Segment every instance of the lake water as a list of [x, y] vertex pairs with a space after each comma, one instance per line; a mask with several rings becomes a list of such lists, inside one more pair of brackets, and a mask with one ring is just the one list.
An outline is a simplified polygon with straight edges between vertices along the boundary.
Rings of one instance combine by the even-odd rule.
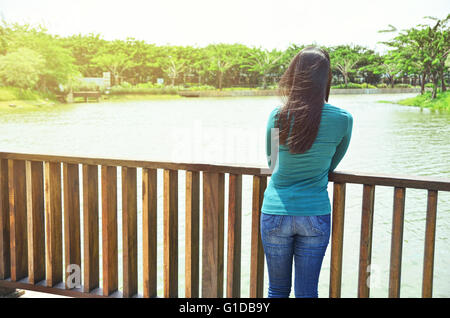
[[[183, 99], [79, 104], [58, 106], [54, 109], [39, 108], [26, 111], [18, 108], [0, 111], [0, 149], [4, 152], [15, 152], [160, 161], [195, 162], [266, 167], [265, 150], [265, 128], [269, 112], [280, 103], [278, 97], [221, 98]], [[450, 178], [450, 115], [387, 103], [378, 103], [379, 99], [393, 101], [412, 96], [411, 94], [393, 95], [331, 95], [330, 103], [348, 110], [354, 117], [353, 137], [347, 153], [337, 170]], [[426, 209], [426, 190], [407, 189], [406, 196], [401, 297], [420, 297], [423, 260], [423, 249]], [[392, 220], [393, 188], [377, 186], [375, 197], [371, 284], [371, 297], [387, 297], [389, 273], [390, 239]], [[362, 185], [347, 185], [343, 264], [342, 297], [357, 297], [357, 286], [362, 190]], [[450, 193], [439, 192], [438, 204], [433, 297], [450, 297]], [[249, 292], [251, 201], [251, 176], [243, 176], [242, 296], [247, 297]], [[184, 297], [184, 171], [179, 171], [179, 295]], [[158, 296], [162, 296], [162, 172], [158, 170], [158, 241]], [[328, 297], [330, 252], [328, 248], [324, 261], [319, 286], [319, 297]], [[118, 219], [121, 220], [121, 195], [118, 199]], [[227, 186], [224, 206], [227, 212]], [[267, 296], [267, 272], [264, 292]], [[328, 191], [332, 199], [332, 183]], [[142, 187], [138, 181], [138, 194]], [[118, 186], [120, 192], [120, 169]], [[119, 257], [119, 267], [123, 263]], [[141, 214], [141, 202], [138, 207]]]

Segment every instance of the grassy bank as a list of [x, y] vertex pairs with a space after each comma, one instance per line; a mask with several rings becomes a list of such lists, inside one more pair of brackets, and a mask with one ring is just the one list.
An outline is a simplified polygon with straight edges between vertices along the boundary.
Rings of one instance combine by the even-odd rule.
[[401, 105], [410, 106], [416, 106], [425, 108], [429, 108], [435, 110], [439, 110], [450, 111], [450, 91], [447, 91], [442, 93], [442, 92], [438, 93], [436, 99], [431, 99], [431, 92], [427, 92], [423, 95], [419, 95], [415, 97], [402, 100], [396, 102]]
[[[24, 110], [38, 109], [44, 107], [51, 107], [62, 104], [57, 101], [56, 96], [49, 94], [44, 94], [36, 91], [23, 89], [12, 87], [0, 87], [0, 109], [7, 110], [21, 109]], [[141, 93], [137, 94], [129, 93], [115, 94], [102, 96], [102, 101], [121, 102], [129, 101], [150, 100], [178, 99], [182, 97], [176, 94], [167, 94], [152, 92], [151, 94]], [[84, 98], [75, 98], [75, 102], [84, 102]]]
[[58, 104], [54, 95], [40, 93], [32, 90], [27, 90], [14, 87], [0, 87], [0, 109], [36, 109], [40, 107], [49, 107]]

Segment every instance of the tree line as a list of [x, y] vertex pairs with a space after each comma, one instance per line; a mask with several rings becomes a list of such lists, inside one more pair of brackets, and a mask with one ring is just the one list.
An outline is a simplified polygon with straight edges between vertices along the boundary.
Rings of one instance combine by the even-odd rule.
[[[294, 56], [306, 45], [292, 44], [285, 50], [251, 47], [241, 44], [211, 44], [204, 47], [163, 45], [161, 46], [132, 38], [110, 41], [104, 40], [99, 34], [77, 35], [62, 37], [49, 34], [45, 27], [3, 22], [0, 28], [0, 83], [4, 85], [56, 93], [61, 87], [70, 88], [82, 77], [102, 77], [103, 72], [110, 72], [113, 85], [153, 83], [162, 78], [167, 85], [201, 86], [208, 85], [220, 89], [224, 87], [274, 87]], [[439, 90], [446, 91], [446, 81], [449, 77], [449, 58], [450, 46], [448, 17], [441, 19], [427, 17], [431, 24], [420, 24], [410, 29], [399, 31], [394, 27], [379, 32], [393, 32], [392, 40], [384, 42], [390, 49], [383, 55], [366, 47], [358, 45], [343, 45], [324, 47], [330, 54], [333, 74], [333, 84], [348, 87], [353, 83], [363, 83], [367, 85], [390, 86], [400, 83], [413, 86], [420, 85], [423, 93], [427, 82], [433, 85], [433, 98]]]

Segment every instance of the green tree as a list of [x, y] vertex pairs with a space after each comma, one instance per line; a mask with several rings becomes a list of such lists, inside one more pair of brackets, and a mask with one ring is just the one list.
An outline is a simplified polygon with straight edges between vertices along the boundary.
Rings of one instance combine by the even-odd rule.
[[98, 77], [102, 76], [102, 69], [98, 65], [93, 62], [93, 60], [98, 53], [103, 50], [106, 45], [107, 45], [107, 41], [102, 39], [100, 34], [92, 34], [84, 35], [80, 34], [61, 39], [61, 43], [63, 47], [70, 50], [74, 59], [74, 64], [79, 70], [84, 77]]
[[450, 29], [447, 25], [450, 20], [450, 14], [445, 18], [440, 20], [434, 17], [426, 17], [436, 22], [434, 26], [424, 26], [427, 33], [430, 39], [427, 52], [429, 53], [428, 57], [431, 63], [431, 74], [433, 82], [433, 89], [432, 98], [436, 98], [438, 85], [439, 80], [441, 83], [441, 88], [442, 92], [446, 91], [445, 79], [444, 72], [449, 69], [445, 65], [446, 60], [450, 52]]
[[247, 59], [246, 64], [241, 65], [241, 68], [244, 68], [251, 72], [255, 72], [261, 76], [262, 80], [262, 87], [265, 88], [267, 87], [267, 77], [270, 72], [279, 65], [280, 62], [283, 57], [283, 52], [276, 50], [275, 49], [271, 51], [264, 49], [259, 48], [259, 49], [254, 48], [250, 51]]
[[192, 51], [192, 60], [188, 67], [189, 68], [189, 72], [193, 73], [197, 76], [198, 84], [200, 85], [206, 81], [207, 76], [209, 72], [209, 65], [208, 56], [206, 50], [202, 48], [193, 48]]
[[217, 87], [222, 91], [223, 80], [224, 76], [229, 69], [236, 65], [238, 61], [236, 57], [236, 48], [241, 45], [217, 44], [206, 46], [208, 54], [209, 60], [209, 71], [215, 72], [217, 81]]
[[330, 54], [332, 68], [336, 69], [343, 77], [344, 81], [345, 87], [347, 87], [349, 80], [349, 76], [357, 71], [356, 65], [357, 65], [361, 58], [360, 52], [363, 48], [359, 46], [340, 45], [332, 48]]
[[[434, 21], [434, 26], [420, 24], [413, 28], [407, 29], [400, 33], [390, 41], [382, 42], [391, 47], [396, 55], [398, 64], [402, 64], [408, 73], [421, 71], [422, 81], [422, 94], [424, 91], [424, 87], [427, 75], [431, 78], [433, 85], [432, 99], [436, 98], [437, 91], [439, 80], [441, 81], [441, 87], [442, 91], [446, 90], [444, 73], [449, 69], [445, 67], [445, 62], [450, 51], [449, 27], [447, 25], [450, 19], [450, 15], [441, 20], [433, 17], [425, 17]], [[397, 28], [393, 27], [391, 30], [380, 32], [395, 32]]]
[[4, 56], [0, 56], [0, 80], [5, 85], [17, 87], [25, 89], [30, 89], [35, 88], [36, 85], [44, 71], [45, 62], [44, 58], [33, 50], [26, 48], [20, 48], [15, 51], [9, 53]]
[[396, 78], [402, 71], [401, 65], [399, 64], [398, 57], [397, 53], [392, 51], [381, 57], [378, 64], [372, 64], [371, 67], [375, 74], [380, 74], [384, 77], [388, 79], [391, 88], [394, 88]]
[[109, 71], [112, 76], [112, 81], [114, 85], [120, 85], [123, 75], [125, 71], [130, 69], [136, 65], [130, 57], [129, 53], [127, 49], [127, 45], [124, 41], [116, 40], [109, 43], [98, 52], [96, 56], [92, 59], [92, 63], [97, 66], [104, 71]]
[[363, 82], [374, 85], [380, 82], [383, 72], [379, 72], [379, 67], [383, 62], [383, 56], [380, 55], [372, 50], [363, 48], [360, 59], [356, 66], [358, 75], [363, 78]]
[[132, 66], [126, 69], [123, 74], [124, 78], [129, 82], [134, 84], [147, 82], [152, 79], [154, 73], [158, 72], [158, 69], [154, 70], [153, 68], [156, 58], [157, 50], [155, 49], [155, 45], [146, 44], [144, 41], [137, 40], [133, 38], [127, 38], [126, 43], [126, 53], [129, 57], [131, 62], [132, 62]]
[[189, 61], [186, 57], [185, 53], [188, 49], [178, 46], [169, 46], [164, 48], [165, 54], [159, 58], [159, 62], [164, 72], [171, 82], [171, 86], [174, 86], [176, 81], [179, 77], [186, 69], [187, 65]]
[[54, 91], [58, 90], [60, 84], [66, 84], [70, 79], [79, 74], [77, 67], [75, 66], [71, 51], [61, 46], [60, 38], [49, 35], [46, 29], [40, 26], [35, 28], [28, 25], [13, 24], [10, 28], [10, 32], [8, 42], [8, 51], [15, 51], [21, 48], [27, 48], [32, 50], [39, 54], [44, 59], [45, 63], [44, 67], [39, 76], [39, 80], [37, 85], [39, 89], [43, 91], [47, 90]]

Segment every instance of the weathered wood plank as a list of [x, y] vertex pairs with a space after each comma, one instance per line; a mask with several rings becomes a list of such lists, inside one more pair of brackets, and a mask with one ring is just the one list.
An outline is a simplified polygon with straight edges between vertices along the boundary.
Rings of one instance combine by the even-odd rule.
[[10, 229], [9, 206], [9, 199], [8, 176], [8, 160], [4, 159], [0, 159], [0, 280], [10, 277]]
[[251, 258], [250, 281], [250, 298], [263, 298], [264, 276], [264, 252], [261, 239], [260, 226], [261, 209], [265, 191], [267, 184], [267, 177], [257, 176], [253, 176], [252, 210], [252, 221], [251, 244]]
[[81, 276], [81, 250], [80, 217], [80, 204], [79, 181], [79, 168], [78, 164], [63, 163], [64, 217], [64, 234], [65, 270], [65, 281], [67, 289], [74, 288], [73, 274], [77, 270], [74, 266], [79, 269], [79, 273]]
[[392, 227], [391, 248], [390, 265], [389, 288], [389, 298], [396, 298], [400, 297], [401, 271], [402, 250], [403, 240], [404, 209], [405, 205], [405, 188], [394, 187], [393, 219]]
[[342, 171], [338, 171], [329, 174], [329, 182], [364, 184], [372, 185], [389, 186], [403, 188], [410, 188], [436, 190], [450, 191], [450, 180], [448, 179], [420, 176], [393, 175], [356, 172]]
[[223, 258], [224, 254], [224, 173], [219, 173], [203, 172], [203, 211], [202, 262], [202, 298], [217, 298], [223, 296], [223, 284], [224, 274], [223, 272], [224, 262]]
[[361, 223], [360, 252], [359, 263], [358, 292], [358, 297], [363, 298], [369, 297], [370, 289], [370, 284], [369, 280], [370, 278], [372, 243], [372, 238], [373, 222], [375, 186], [373, 185], [364, 185], [363, 188], [362, 216]]
[[157, 169], [143, 169], [142, 171], [143, 184], [142, 188], [143, 194], [143, 263], [144, 297], [148, 298], [157, 296]]
[[26, 164], [26, 178], [27, 200], [27, 216], [28, 238], [28, 279], [31, 284], [35, 284], [45, 279], [45, 220], [44, 197], [44, 176], [43, 163], [27, 161]]
[[103, 260], [102, 264], [103, 268], [103, 292], [105, 296], [110, 295], [118, 289], [118, 252], [117, 207], [117, 168], [109, 166], [101, 166], [102, 208], [102, 252]]
[[199, 190], [200, 182], [200, 173], [196, 171], [186, 171], [186, 214], [185, 221], [186, 219], [185, 260], [185, 275], [186, 279], [185, 288], [185, 297], [190, 298], [195, 298], [199, 297], [199, 208], [200, 188]]
[[123, 291], [124, 297], [131, 297], [138, 293], [138, 285], [137, 238], [137, 172], [135, 168], [122, 167], [122, 227], [123, 237], [122, 241], [123, 245]]
[[178, 170], [164, 170], [164, 203], [163, 201], [164, 209], [163, 231], [164, 241], [164, 255], [163, 259], [164, 267], [164, 297], [169, 298], [174, 298], [178, 297]]
[[438, 192], [433, 190], [429, 190], [428, 193], [427, 206], [426, 227], [425, 236], [424, 259], [423, 271], [422, 294], [422, 298], [432, 298], [433, 282], [434, 256], [435, 242], [436, 221], [437, 211], [437, 206]]
[[10, 242], [11, 264], [11, 280], [16, 281], [28, 275], [28, 253], [27, 230], [26, 192], [26, 174], [25, 161], [19, 160], [9, 160], [8, 163], [9, 187], [9, 200], [10, 222]]
[[261, 168], [253, 167], [230, 166], [207, 164], [185, 163], [150, 161], [132, 160], [108, 158], [90, 158], [82, 157], [62, 156], [35, 154], [28, 154], [14, 153], [0, 152], [0, 158], [39, 161], [62, 162], [80, 164], [111, 166], [123, 166], [139, 168], [177, 170], [202, 171], [221, 173], [229, 173], [242, 174], [257, 175], [261, 174]]
[[45, 215], [46, 227], [46, 246], [47, 244], [46, 261], [47, 266], [46, 275], [47, 286], [52, 287], [63, 280], [62, 235], [62, 209], [61, 186], [61, 164], [54, 162], [45, 162], [44, 166], [45, 176], [45, 201], [46, 211]]
[[329, 294], [330, 298], [340, 298], [341, 294], [342, 261], [343, 243], [344, 222], [345, 206], [345, 200], [346, 184], [334, 182], [333, 199], [332, 224], [331, 245], [330, 280], [330, 285]]
[[229, 174], [229, 193], [228, 216], [228, 236], [227, 259], [227, 298], [239, 298], [241, 289], [241, 238], [242, 216], [242, 175]]
[[84, 268], [83, 291], [87, 293], [99, 287], [99, 203], [98, 172], [98, 167], [94, 165], [83, 165], [83, 235], [84, 239], [83, 246], [83, 264]]
[[[0, 288], [7, 288], [28, 290], [43, 293], [65, 296], [69, 297], [84, 298], [107, 298], [102, 295], [100, 289], [95, 290], [90, 293], [86, 293], [80, 288], [66, 289], [64, 283], [59, 283], [52, 287], [48, 287], [44, 281], [34, 284], [30, 284], [27, 277], [21, 280], [16, 282], [8, 280], [0, 280]], [[121, 298], [121, 293], [118, 292], [111, 297]]]

